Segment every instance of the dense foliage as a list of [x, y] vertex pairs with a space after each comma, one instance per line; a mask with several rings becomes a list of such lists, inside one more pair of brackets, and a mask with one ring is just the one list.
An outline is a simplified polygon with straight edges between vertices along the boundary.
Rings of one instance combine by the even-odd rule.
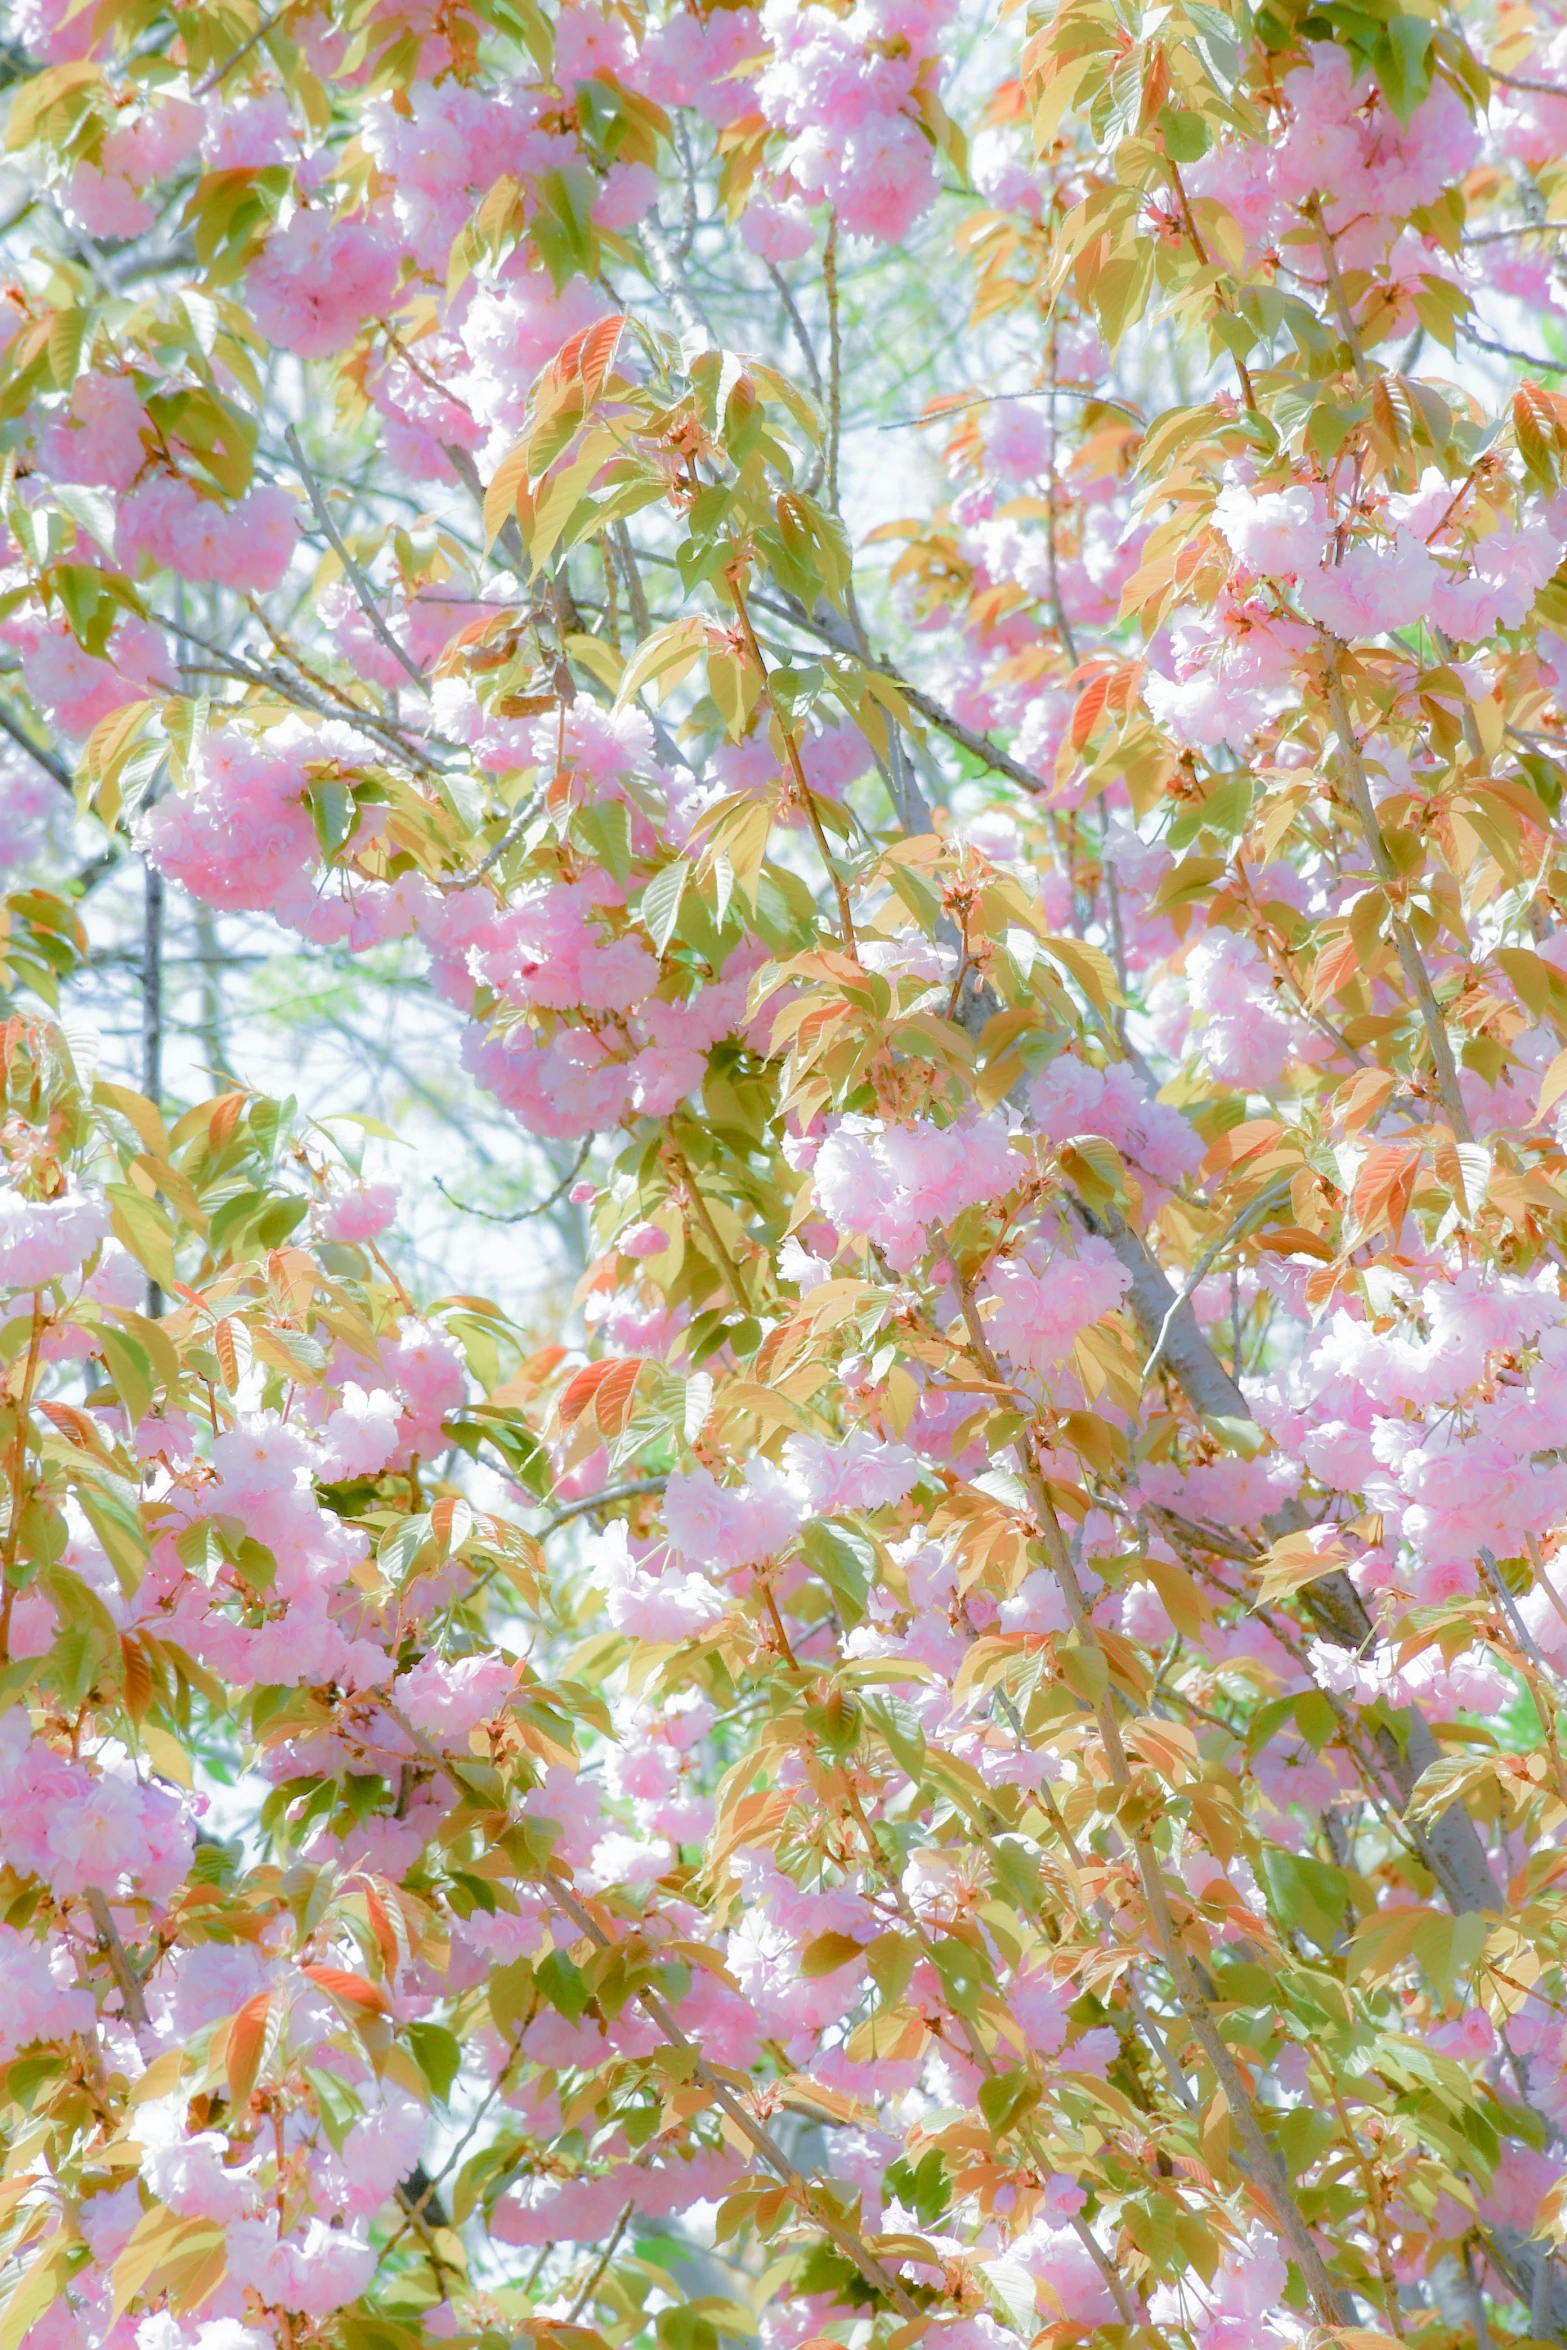
[[[1540, 0], [1446, 15], [1418, 0], [1065, 0], [1029, 15], [922, 0], [546, 8], [531, 0], [10, 0], [2, 65], [17, 211], [0, 232], [4, 900], [0, 1232], [0, 2350], [416, 2350], [420, 2344], [989, 2350], [1567, 2342], [1567, 706], [1567, 293], [1567, 30]], [[587, 1253], [555, 1321], [421, 1280], [325, 1099], [173, 1098], [159, 1074], [158, 926], [173, 903], [284, 926], [308, 959], [406, 974], [460, 1023], [467, 1080], [555, 1158]], [[146, 870], [142, 1087], [86, 1025], [97, 882]], [[876, 440], [854, 381], [917, 380], [934, 319], [962, 304], [988, 369]]]

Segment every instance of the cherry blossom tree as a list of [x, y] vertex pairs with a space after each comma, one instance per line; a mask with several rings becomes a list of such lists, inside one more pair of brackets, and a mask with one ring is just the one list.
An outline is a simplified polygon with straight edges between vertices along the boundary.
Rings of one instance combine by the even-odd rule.
[[[0, 302], [3, 1152], [0, 1210], [0, 2350], [719, 2350], [1357, 2349], [1567, 2341], [1567, 624], [1567, 22], [1543, 0], [1458, 10], [1067, 0], [1026, 13], [929, 0], [599, 7], [586, 0], [12, 0], [2, 61], [13, 207]], [[506, 1132], [581, 1259], [575, 1294], [514, 1279], [541, 1225], [501, 1236], [483, 1295], [408, 1245], [403, 1195], [353, 1149], [307, 1054], [286, 1101], [219, 1066], [203, 1096], [165, 1058], [168, 910], [290, 937], [308, 969], [376, 972], [489, 1132]], [[136, 1052], [93, 1030], [110, 956], [136, 959]]]

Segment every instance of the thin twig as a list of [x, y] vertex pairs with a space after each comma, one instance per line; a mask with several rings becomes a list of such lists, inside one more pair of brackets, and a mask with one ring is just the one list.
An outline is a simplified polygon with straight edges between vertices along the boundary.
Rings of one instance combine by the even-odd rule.
[[323, 492], [306, 459], [295, 426], [286, 427], [285, 438], [318, 521], [345, 570], [374, 633], [422, 693], [429, 690], [425, 676], [387, 626], [364, 573], [348, 549], [332, 517]]
[[[508, 515], [496, 535], [493, 544], [500, 547], [514, 576], [525, 583], [531, 574], [531, 566], [523, 547], [516, 514]], [[485, 489], [472, 454], [458, 442], [442, 442], [443, 453], [482, 511], [485, 503]]]
[[805, 360], [813, 391], [819, 404], [824, 400], [823, 384], [811, 337], [789, 286], [776, 264], [769, 261], [766, 265], [767, 273], [783, 304], [792, 328]]
[[1487, 64], [1483, 69], [1490, 79], [1507, 87], [1567, 100], [1567, 87], [1539, 80], [1507, 73]]
[[4, 702], [0, 700], [0, 728], [45, 772], [74, 799], [74, 784], [70, 772], [54, 753], [42, 748], [33, 742]]
[[1483, 1577], [1493, 1595], [1498, 1601], [1522, 1652], [1551, 1685], [1558, 1696], [1563, 1692], [1562, 1681], [1543, 1655], [1520, 1614], [1490, 1549], [1482, 1544], [1477, 1553]]
[[1182, 1286], [1172, 1298], [1142, 1372], [1142, 1381], [1145, 1388], [1160, 1366], [1173, 1324], [1182, 1307], [1188, 1303], [1213, 1263], [1231, 1242], [1241, 1236], [1248, 1224], [1276, 1202], [1289, 1194], [1292, 1178], [1284, 1177], [1275, 1180], [1241, 1210], [1226, 1229], [1199, 1257]]
[[[892, 420], [874, 428], [881, 433], [941, 423], [948, 417], [984, 405], [1051, 397], [1052, 387], [1046, 387], [978, 395], [959, 401], [949, 401], [921, 413]], [[1093, 386], [1056, 384], [1054, 392], [1119, 410], [1140, 427], [1145, 423], [1142, 415], [1134, 406]]]
[[841, 432], [842, 384], [842, 353], [837, 264], [838, 223], [835, 211], [830, 214], [828, 231], [823, 254], [823, 274], [829, 331], [829, 358], [827, 414], [826, 486], [829, 504], [835, 513], [839, 507], [839, 452]]
[[489, 1211], [461, 1202], [451, 1194], [439, 1176], [434, 1177], [435, 1188], [460, 1212], [500, 1224], [513, 1225], [547, 1213], [569, 1190], [589, 1155], [594, 1137], [590, 1134], [571, 1169], [544, 1201], [523, 1210], [508, 1212]]
[[265, 37], [281, 20], [288, 10], [283, 8], [262, 19], [254, 33], [219, 65], [213, 68], [192, 91], [192, 99], [199, 100], [218, 87], [227, 76]]
[[86, 1903], [120, 1988], [126, 2017], [137, 2032], [150, 2028], [150, 2018], [146, 2005], [141, 1981], [134, 1969], [114, 1921], [104, 1892], [97, 1885], [85, 1888]]
[[676, 247], [672, 244], [654, 206], [640, 224], [640, 239], [650, 263], [650, 273], [673, 313], [680, 333], [682, 363], [688, 367], [703, 350], [718, 348], [717, 338], [690, 286]]
[[452, 877], [454, 886], [466, 886], [484, 878], [523, 835], [544, 804], [548, 790], [548, 786], [531, 796], [508, 825], [500, 839], [479, 864], [468, 872]]
[[[805, 775], [799, 747], [794, 731], [774, 702], [769, 685], [768, 698], [778, 722], [798, 800], [810, 824], [837, 902], [842, 946], [851, 959], [858, 961], [858, 950], [847, 886], [834, 863], [816, 802]], [[770, 674], [749, 614], [739, 569], [729, 572], [728, 582], [742, 632], [765, 686]]]
[[1473, 1140], [1445, 1022], [1411, 927], [1392, 905], [1392, 893], [1397, 877], [1372, 802], [1359, 738], [1355, 734], [1340, 666], [1344, 647], [1330, 632], [1321, 631], [1329, 706], [1348, 777], [1351, 801], [1379, 881], [1390, 902], [1390, 923], [1401, 969], [1427, 1036], [1437, 1095], [1458, 1140], [1467, 1143]]
[[696, 178], [687, 122], [684, 112], [675, 116], [675, 142], [682, 170], [681, 225], [679, 237], [675, 247], [676, 256], [683, 263], [688, 257], [694, 244], [698, 221]]
[[610, 535], [618, 553], [624, 575], [633, 624], [639, 641], [644, 640], [650, 632], [652, 625], [650, 612], [636, 554], [623, 519], [612, 525]]
[[[987, 735], [969, 727], [924, 690], [914, 685], [886, 656], [876, 657], [866, 664], [894, 684], [910, 706], [927, 723], [966, 750], [994, 773], [1001, 774], [1035, 796], [1049, 796], [1053, 785], [1019, 761]], [[848, 628], [829, 625], [830, 616], [813, 615], [793, 597], [786, 607], [758, 594], [751, 599], [755, 608], [788, 621], [838, 650], [860, 657]]]
[[1060, 644], [1072, 669], [1076, 669], [1078, 658], [1076, 642], [1063, 601], [1060, 579], [1058, 540], [1059, 494], [1057, 463], [1056, 365], [1057, 337], [1053, 323], [1049, 343], [1050, 403], [1048, 414], [1049, 452], [1047, 477], [1047, 562], [1052, 614]]
[[1456, 322], [1457, 331], [1464, 339], [1477, 347], [1535, 370], [1567, 375], [1567, 363], [1519, 350], [1512, 346], [1498, 342], [1479, 333], [1462, 320]]
[[1488, 244], [1507, 241], [1520, 236], [1567, 233], [1567, 222], [1540, 221], [1519, 223], [1500, 228], [1466, 235], [1462, 241], [1464, 250]]
[[628, 2201], [623, 2210], [602, 2255], [575, 2300], [564, 2323], [570, 2325], [575, 2324], [581, 2313], [588, 2304], [621, 2241], [627, 2226], [636, 2207], [634, 2201]]
[[1333, 238], [1327, 228], [1319, 197], [1313, 197], [1307, 209], [1315, 232], [1324, 266], [1327, 290], [1335, 309], [1351, 355], [1357, 380], [1362, 386], [1368, 381], [1368, 371], [1358, 326], [1350, 306], [1339, 269]]
[[599, 1507], [606, 1507], [620, 1501], [660, 1493], [665, 1489], [667, 1477], [657, 1476], [601, 1489], [593, 1494], [567, 1504], [539, 1531], [535, 1539], [544, 1540], [569, 1521]]
[[[163, 617], [161, 624], [183, 642], [199, 647], [217, 665], [210, 674], [226, 676], [239, 683], [277, 693], [296, 706], [324, 719], [341, 721], [346, 715], [356, 725], [380, 737], [387, 751], [431, 775], [441, 774], [439, 765], [405, 737], [406, 731], [341, 694], [335, 703], [292, 676], [278, 663], [263, 663], [228, 652], [175, 621]], [[199, 664], [180, 663], [182, 674], [203, 674]]]

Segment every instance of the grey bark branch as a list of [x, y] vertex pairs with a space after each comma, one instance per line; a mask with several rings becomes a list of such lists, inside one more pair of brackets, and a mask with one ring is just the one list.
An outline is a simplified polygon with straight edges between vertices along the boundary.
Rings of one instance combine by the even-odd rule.
[[97, 1886], [88, 1886], [84, 1895], [101, 1945], [108, 1957], [120, 1989], [126, 2018], [138, 2033], [151, 2027], [140, 1978], [136, 1973], [114, 1921], [105, 1893]]
[[765, 264], [769, 278], [779, 296], [805, 360], [814, 395], [820, 403], [824, 396], [824, 387], [812, 340], [791, 289], [776, 264], [769, 262]]
[[[1407, 1806], [1418, 1779], [1442, 1754], [1434, 1733], [1419, 1707], [1408, 1708], [1374, 1734], [1379, 1755], [1405, 1809], [1404, 1825], [1454, 1915], [1499, 1913], [1505, 1905], [1475, 1825], [1461, 1804], [1455, 1803], [1428, 1825], [1418, 1826], [1407, 1818]], [[1164, 1359], [1196, 1409], [1205, 1416], [1250, 1417], [1243, 1393], [1201, 1334], [1189, 1298], [1179, 1297], [1139, 1236], [1118, 1217], [1095, 1218], [1079, 1205], [1084, 1222], [1101, 1231], [1132, 1278], [1130, 1305], [1146, 1340], [1165, 1332]], [[1536, 2329], [1567, 2343], [1567, 2279], [1546, 2244], [1500, 2223], [1487, 2231], [1487, 2245], [1496, 2265], [1530, 2306]], [[1375, 1646], [1377, 1635], [1358, 1592], [1343, 1571], [1332, 1571], [1304, 1587], [1299, 1598], [1324, 1638], [1357, 1654]], [[1546, 2122], [1549, 2137], [1559, 2134]]]
[[[1101, 1233], [1131, 1277], [1130, 1303], [1141, 1332], [1152, 1345], [1163, 1335], [1163, 1360], [1200, 1416], [1249, 1419], [1251, 1411], [1241, 1390], [1202, 1334], [1189, 1297], [1178, 1294], [1138, 1233], [1113, 1212], [1098, 1217], [1078, 1205], [1083, 1222]], [[1503, 1902], [1477, 1831], [1464, 1808], [1456, 1803], [1427, 1827], [1405, 1823], [1456, 1914], [1501, 1911]], [[1299, 1596], [1325, 1639], [1357, 1654], [1376, 1646], [1376, 1631], [1354, 1586], [1342, 1571], [1333, 1571], [1308, 1584]], [[1405, 1808], [1421, 1774], [1441, 1756], [1432, 1728], [1416, 1707], [1399, 1716], [1402, 1740], [1385, 1724], [1376, 1734], [1378, 1747]]]
[[[414, 742], [408, 739], [408, 729], [396, 726], [344, 695], [335, 701], [323, 695], [307, 680], [293, 677], [281, 662], [265, 662], [228, 652], [174, 620], [163, 618], [160, 623], [183, 642], [206, 653], [214, 665], [211, 673], [242, 684], [272, 690], [296, 706], [324, 719], [346, 722], [376, 736], [390, 754], [430, 774], [440, 774], [440, 767]], [[183, 675], [206, 674], [197, 663], [180, 663]], [[441, 741], [438, 737], [426, 735], [425, 741]]]
[[645, 216], [640, 226], [640, 237], [655, 283], [667, 303], [680, 331], [682, 357], [687, 366], [704, 350], [717, 348], [717, 338], [690, 286], [678, 253], [654, 209]]
[[[441, 443], [443, 452], [483, 512], [485, 489], [472, 453], [457, 443]], [[518, 579], [527, 580], [531, 570], [524, 551], [515, 515], [510, 515], [496, 535], [496, 542], [503, 550], [508, 565]]]
[[348, 549], [334, 521], [323, 492], [306, 459], [295, 427], [290, 423], [284, 435], [320, 527], [341, 562], [372, 629], [385, 649], [392, 655], [421, 693], [428, 691], [427, 679], [386, 624], [365, 574]]
[[[149, 855], [144, 855], [144, 914], [140, 981], [141, 999], [142, 1092], [161, 1114], [164, 1017], [163, 984], [165, 889], [162, 873]], [[156, 1321], [163, 1313], [163, 1290], [156, 1279], [148, 1277], [145, 1302], [147, 1317]]]
[[65, 791], [74, 795], [74, 784], [68, 768], [53, 752], [41, 747], [33, 741], [3, 701], [0, 701], [0, 728], [45, 772]]
[[[927, 693], [914, 685], [889, 659], [873, 656], [864, 663], [894, 684], [909, 704], [928, 724], [979, 759], [991, 771], [1003, 775], [1034, 796], [1048, 796], [1052, 784], [1019, 761], [988, 736], [970, 728]], [[813, 613], [792, 596], [785, 605], [759, 595], [752, 600], [757, 608], [793, 623], [839, 651], [857, 659], [864, 659], [848, 624], [820, 602]]]

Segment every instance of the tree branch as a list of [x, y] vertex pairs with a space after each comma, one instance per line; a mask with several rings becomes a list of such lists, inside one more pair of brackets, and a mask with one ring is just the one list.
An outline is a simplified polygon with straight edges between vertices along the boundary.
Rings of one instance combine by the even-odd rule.
[[31, 739], [4, 701], [0, 699], [0, 728], [46, 773], [74, 799], [74, 781], [67, 767], [52, 751], [42, 748]]
[[150, 2028], [151, 2021], [146, 2005], [141, 1981], [134, 1968], [113, 1919], [107, 1898], [101, 1888], [89, 1885], [85, 1890], [86, 1903], [120, 1989], [126, 2018], [138, 2034]]
[[329, 510], [326, 498], [304, 455], [296, 428], [291, 424], [286, 427], [285, 438], [319, 524], [339, 558], [374, 633], [422, 694], [428, 691], [428, 680], [385, 623], [366, 575], [348, 549]]

